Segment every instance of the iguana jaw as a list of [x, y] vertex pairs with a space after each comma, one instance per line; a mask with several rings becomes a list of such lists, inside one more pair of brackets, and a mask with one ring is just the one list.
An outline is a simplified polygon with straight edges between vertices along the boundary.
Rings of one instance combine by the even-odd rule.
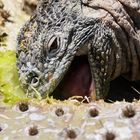
[[56, 88], [52, 94], [55, 98], [60, 99], [68, 99], [68, 98], [73, 96], [90, 97], [90, 99], [92, 94], [92, 100], [94, 98], [95, 101], [95, 85], [92, 77], [91, 74], [90, 68], [87, 55], [82, 55], [80, 56], [75, 56], [75, 57], [72, 63], [69, 68], [69, 69], [62, 80]]
[[[72, 60], [69, 59], [69, 64], [67, 64], [66, 69], [64, 67], [60, 72], [57, 68], [53, 74], [47, 72], [47, 76], [45, 78], [45, 72], [39, 74], [35, 68], [34, 71], [34, 72], [38, 74], [39, 76], [40, 81], [44, 79], [44, 84], [38, 86], [34, 86], [31, 84], [28, 85], [27, 92], [28, 96], [34, 97], [38, 97], [45, 98], [50, 95], [58, 99], [68, 99], [69, 97], [76, 96], [86, 97], [84, 96], [91, 97], [92, 94], [92, 99], [96, 100], [95, 99], [95, 85], [92, 77], [91, 74], [90, 66], [89, 65], [87, 53], [83, 55], [83, 54], [79, 53], [82, 52], [82, 48], [81, 51], [76, 51], [78, 52], [74, 55], [78, 55], [79, 56], [74, 56], [71, 58]], [[22, 82], [23, 84], [24, 79], [25, 78], [19, 80], [23, 81]], [[36, 75], [32, 76], [35, 77], [35, 76]], [[27, 83], [27, 82], [28, 81], [24, 82]]]

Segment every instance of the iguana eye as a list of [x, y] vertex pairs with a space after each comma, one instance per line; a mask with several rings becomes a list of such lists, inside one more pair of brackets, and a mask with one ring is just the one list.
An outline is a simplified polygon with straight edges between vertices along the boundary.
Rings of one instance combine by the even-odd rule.
[[57, 50], [58, 51], [60, 44], [60, 38], [58, 37], [54, 37], [52, 38], [51, 38], [48, 44], [48, 55], [52, 55], [51, 56], [55, 54], [56, 54]]

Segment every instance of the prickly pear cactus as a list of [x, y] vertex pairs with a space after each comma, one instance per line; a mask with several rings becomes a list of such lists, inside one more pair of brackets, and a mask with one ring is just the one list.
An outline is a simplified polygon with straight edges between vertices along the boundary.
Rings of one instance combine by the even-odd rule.
[[70, 99], [66, 101], [58, 101], [51, 98], [48, 98], [44, 100], [35, 99], [31, 99], [27, 98], [22, 90], [19, 85], [15, 61], [16, 61], [15, 51], [16, 41], [16, 36], [20, 28], [27, 19], [32, 10], [35, 8], [36, 2], [35, 0], [30, 1], [24, 0], [0, 0], [0, 140], [36, 140], [34, 139], [42, 140], [68, 140], [72, 139], [81, 140], [140, 140], [140, 101], [134, 101], [133, 103], [121, 102], [117, 102], [110, 104], [106, 103], [102, 100], [97, 102], [90, 102], [87, 104], [83, 103], [86, 99], [88, 103], [88, 99], [84, 98], [82, 102], [79, 102], [75, 99]]
[[85, 104], [72, 100], [62, 102], [58, 101], [50, 101], [45, 100], [40, 102], [32, 101], [28, 102], [24, 101], [19, 102], [12, 106], [0, 106], [0, 130], [1, 132], [0, 139], [8, 139], [13, 140], [28, 139], [55, 140], [61, 139], [62, 140], [70, 139], [83, 140], [132, 140], [136, 140], [140, 139], [140, 130], [139, 121], [140, 115], [139, 102], [132, 103], [132, 104], [124, 102], [117, 102], [113, 104], [107, 104], [102, 101], [94, 103]]

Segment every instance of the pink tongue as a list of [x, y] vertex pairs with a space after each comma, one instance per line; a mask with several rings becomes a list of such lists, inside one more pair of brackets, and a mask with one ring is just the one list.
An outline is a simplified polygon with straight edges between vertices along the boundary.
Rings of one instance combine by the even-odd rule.
[[76, 96], [90, 96], [90, 94], [91, 90], [90, 92], [92, 85], [91, 87], [92, 79], [90, 69], [87, 59], [86, 60], [84, 56], [79, 59], [78, 57], [76, 58], [75, 59], [71, 66], [69, 70], [62, 81], [59, 85], [56, 90], [58, 98], [59, 97], [61, 96], [62, 99], [68, 99], [69, 97]]

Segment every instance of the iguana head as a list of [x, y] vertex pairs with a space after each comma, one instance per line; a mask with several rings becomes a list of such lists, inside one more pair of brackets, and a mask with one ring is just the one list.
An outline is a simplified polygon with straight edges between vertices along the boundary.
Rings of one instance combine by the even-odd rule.
[[[27, 91], [27, 93], [34, 97], [38, 92], [42, 97], [46, 97], [47, 95], [52, 93], [56, 88], [70, 67], [71, 64], [75, 57], [82, 54], [87, 55], [88, 44], [90, 44], [90, 39], [93, 35], [94, 30], [93, 26], [95, 25], [96, 20], [88, 17], [82, 13], [82, 5], [80, 0], [52, 0], [48, 1], [46, 0], [42, 0], [39, 5], [35, 13], [31, 18], [24, 26], [21, 30], [18, 37], [17, 58], [17, 62], [19, 78], [22, 85]], [[88, 81], [92, 80], [89, 77]]]

